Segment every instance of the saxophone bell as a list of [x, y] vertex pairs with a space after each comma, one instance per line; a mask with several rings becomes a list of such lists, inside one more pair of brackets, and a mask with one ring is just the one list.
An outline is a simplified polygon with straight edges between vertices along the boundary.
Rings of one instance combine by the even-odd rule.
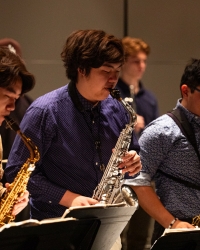
[[198, 215], [192, 218], [192, 225], [196, 227], [200, 227], [200, 215]]
[[122, 185], [121, 192], [124, 199], [126, 203], [130, 206], [135, 206], [136, 208], [136, 210], [139, 206], [139, 204], [138, 199], [136, 194], [133, 190], [132, 188], [127, 185], [123, 184], [125, 185]]

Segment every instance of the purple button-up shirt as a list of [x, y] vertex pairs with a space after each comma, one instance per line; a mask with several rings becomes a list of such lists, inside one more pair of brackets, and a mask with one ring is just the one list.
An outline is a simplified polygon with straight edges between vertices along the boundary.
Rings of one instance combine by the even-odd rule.
[[[27, 111], [20, 125], [21, 131], [34, 142], [37, 146], [40, 153], [40, 159], [36, 164], [36, 168], [29, 180], [28, 189], [31, 195], [30, 201], [31, 207], [31, 217], [38, 220], [55, 217], [61, 217], [67, 207], [58, 205], [66, 190], [85, 196], [91, 197], [94, 190], [102, 178], [103, 173], [100, 168], [101, 162], [106, 166], [111, 156], [113, 149], [122, 130], [129, 121], [129, 117], [122, 104], [110, 96], [106, 99], [100, 102], [94, 107], [77, 92], [77, 96], [82, 106], [82, 110], [73, 102], [68, 90], [68, 84], [43, 96], [34, 101]], [[28, 158], [30, 154], [27, 148], [18, 135], [12, 148], [7, 166], [5, 170], [6, 177], [9, 182], [12, 182], [17, 173]], [[139, 145], [133, 132], [130, 148], [139, 151]], [[100, 142], [101, 147], [100, 152], [96, 148], [96, 141]]]

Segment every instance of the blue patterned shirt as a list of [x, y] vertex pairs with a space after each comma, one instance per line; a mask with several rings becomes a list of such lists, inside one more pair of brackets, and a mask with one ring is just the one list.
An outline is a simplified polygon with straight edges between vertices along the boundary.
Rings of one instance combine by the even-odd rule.
[[[155, 180], [156, 190], [158, 196], [165, 207], [169, 211], [176, 217], [180, 219], [191, 218], [200, 214], [200, 191], [190, 187], [186, 187], [184, 184], [176, 182], [176, 181], [162, 174], [163, 172], [191, 183], [200, 186], [200, 163], [197, 155], [192, 145], [188, 141], [172, 118], [165, 114], [154, 121], [147, 126], [139, 140], [140, 148], [140, 154], [143, 167], [140, 175], [131, 182], [132, 185], [145, 186], [150, 186], [151, 180]], [[186, 115], [194, 130], [199, 152], [200, 152], [200, 117], [196, 116], [190, 112], [181, 105], [179, 100], [176, 107], [178, 107], [182, 109]], [[158, 172], [159, 168], [162, 171]]]
[[[85, 196], [91, 197], [95, 188], [101, 179], [103, 173], [100, 169], [100, 163], [107, 165], [120, 133], [130, 119], [122, 104], [110, 96], [106, 99], [100, 102], [94, 107], [77, 92], [77, 96], [85, 111], [79, 109], [73, 102], [68, 90], [68, 84], [43, 96], [34, 101], [27, 111], [20, 125], [21, 131], [37, 145], [40, 153], [40, 159], [36, 164], [36, 168], [29, 181], [28, 188], [31, 195], [30, 201], [31, 207], [31, 217], [40, 220], [46, 218], [60, 217], [64, 212], [66, 207], [58, 205], [66, 190]], [[17, 173], [29, 156], [29, 152], [21, 139], [17, 136], [10, 154], [9, 161], [5, 170], [5, 174], [8, 181], [12, 182]], [[139, 150], [139, 146], [134, 133], [130, 147], [130, 149]], [[101, 145], [100, 154], [96, 148], [95, 141], [100, 141]]]

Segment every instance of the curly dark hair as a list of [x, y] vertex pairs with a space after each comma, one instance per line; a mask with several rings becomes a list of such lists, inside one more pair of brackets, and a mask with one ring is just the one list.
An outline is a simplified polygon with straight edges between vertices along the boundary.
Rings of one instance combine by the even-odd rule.
[[63, 61], [66, 72], [67, 77], [74, 82], [77, 82], [78, 72], [78, 68], [85, 73], [86, 76], [89, 75], [91, 68], [97, 68], [101, 66], [106, 62], [111, 63], [124, 63], [124, 53], [122, 44], [121, 40], [112, 35], [107, 34], [102, 30], [79, 30], [72, 33], [67, 39], [62, 52], [61, 57]]
[[190, 88], [192, 93], [193, 93], [196, 87], [199, 86], [200, 86], [200, 60], [192, 58], [185, 67], [184, 72], [181, 78], [180, 87], [184, 84], [185, 84]]
[[33, 75], [27, 70], [24, 62], [19, 55], [16, 54], [12, 52], [7, 48], [9, 47], [1, 46], [0, 49], [0, 87], [5, 88], [9, 87], [10, 86], [16, 82], [20, 77], [22, 81], [22, 91], [21, 95], [29, 91], [34, 87], [35, 83], [35, 79]]

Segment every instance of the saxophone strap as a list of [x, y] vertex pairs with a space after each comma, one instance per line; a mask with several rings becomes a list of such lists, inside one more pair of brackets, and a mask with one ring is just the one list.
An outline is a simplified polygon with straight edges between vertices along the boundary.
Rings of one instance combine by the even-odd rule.
[[198, 149], [196, 140], [195, 136], [194, 131], [186, 116], [181, 110], [182, 109], [178, 108], [167, 113], [167, 115], [171, 117], [176, 123], [182, 132], [193, 147], [200, 161], [200, 155]]
[[74, 103], [75, 107], [81, 112], [84, 112], [84, 110], [83, 106], [80, 101], [77, 95], [75, 83], [73, 82], [69, 82], [68, 87], [68, 91], [73, 103]]
[[156, 171], [158, 172], [170, 179], [175, 181], [176, 182], [177, 182], [184, 185], [185, 186], [189, 188], [192, 188], [200, 191], [200, 186], [190, 182], [182, 179], [178, 177], [173, 176], [170, 174], [166, 173], [159, 169]]

